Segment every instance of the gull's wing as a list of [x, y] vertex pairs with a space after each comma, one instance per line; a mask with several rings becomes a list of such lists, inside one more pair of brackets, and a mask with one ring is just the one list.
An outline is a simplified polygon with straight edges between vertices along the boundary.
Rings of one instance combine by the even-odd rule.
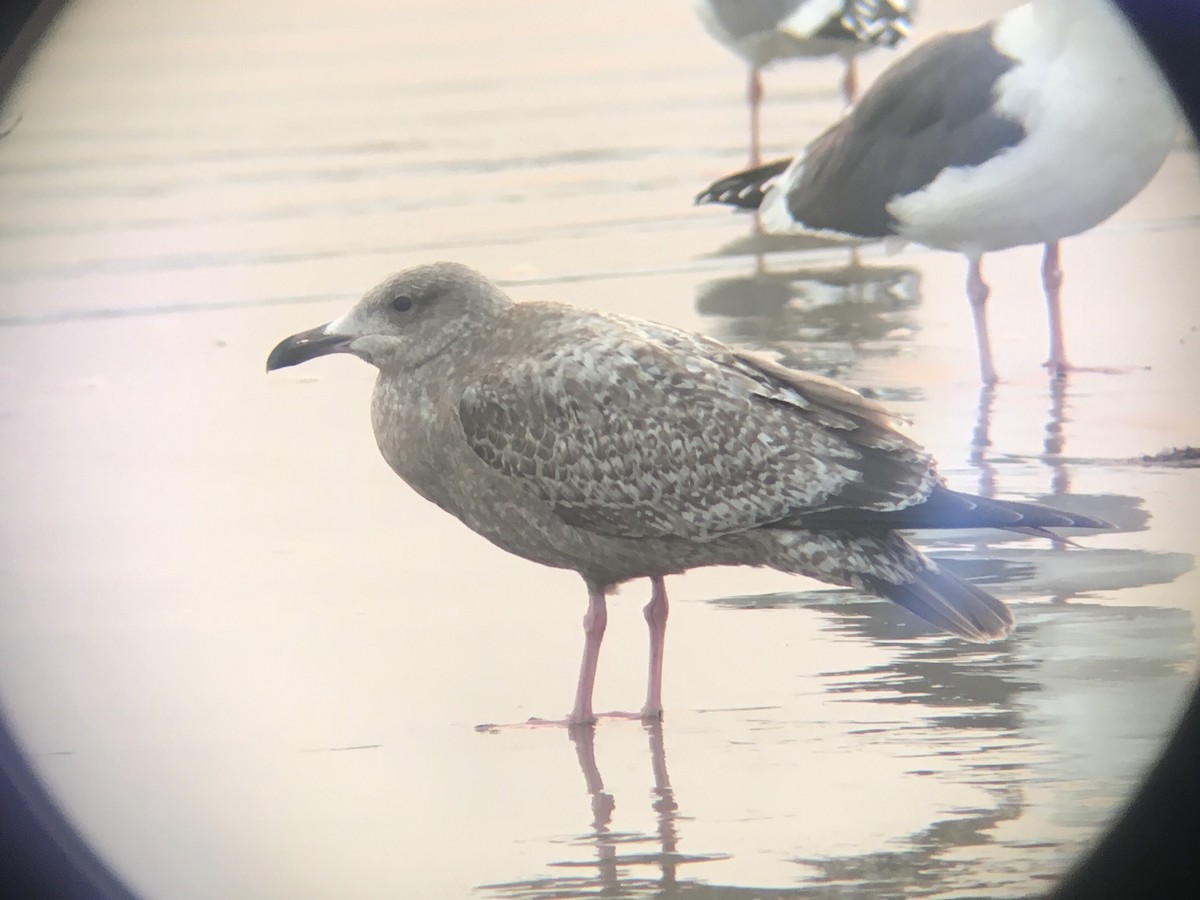
[[629, 537], [677, 536], [699, 541], [774, 524], [794, 524], [806, 514], [833, 509], [862, 511], [862, 519], [921, 503], [939, 483], [927, 454], [893, 427], [894, 419], [877, 404], [840, 385], [739, 353], [717, 342], [657, 325], [598, 315], [556, 335], [555, 344], [499, 366], [472, 382], [461, 394], [459, 415], [466, 441], [484, 462], [519, 482], [554, 507], [566, 522], [598, 532]]
[[[1002, 54], [992, 42], [994, 25], [989, 24], [972, 30], [942, 35], [923, 43], [883, 72], [848, 115], [814, 139], [775, 184], [784, 208], [777, 211], [794, 226], [863, 237], [884, 237], [895, 232], [896, 223], [888, 207], [893, 199], [923, 189], [945, 169], [980, 166], [1024, 139], [1024, 124], [995, 107], [996, 84], [1016, 61]], [[713, 191], [753, 172], [723, 179], [701, 195], [706, 201], [731, 202]], [[780, 231], [784, 221], [771, 226]]]

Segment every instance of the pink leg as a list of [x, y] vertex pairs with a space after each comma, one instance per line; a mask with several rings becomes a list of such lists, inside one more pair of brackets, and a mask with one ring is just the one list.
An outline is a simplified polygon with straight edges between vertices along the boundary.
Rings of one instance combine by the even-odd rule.
[[592, 706], [592, 697], [599, 653], [607, 622], [605, 587], [588, 584], [589, 605], [583, 621], [585, 637], [585, 644], [573, 710], [568, 719], [568, 724], [572, 726], [593, 723], [595, 718]]
[[761, 165], [760, 137], [760, 106], [763, 93], [760, 71], [757, 67], [752, 67], [749, 72], [746, 97], [750, 118], [750, 146], [749, 167], [753, 168]]
[[644, 608], [644, 615], [650, 629], [650, 654], [647, 699], [642, 711], [643, 718], [659, 718], [662, 714], [662, 689], [663, 655], [665, 640], [665, 631], [669, 611], [667, 595], [663, 576], [652, 577], [652, 596], [650, 601]]
[[994, 384], [998, 380], [992, 359], [986, 313], [986, 302], [991, 291], [983, 279], [981, 271], [981, 257], [976, 255], [968, 257], [969, 269], [966, 289], [972, 312], [976, 336], [981, 379], [984, 384]]
[[846, 67], [844, 77], [842, 83], [842, 92], [844, 103], [848, 106], [852, 105], [856, 99], [857, 91], [857, 76], [855, 59], [852, 57], [846, 60]]
[[1062, 282], [1062, 272], [1059, 260], [1059, 241], [1053, 241], [1045, 244], [1042, 272], [1043, 283], [1047, 304], [1050, 338], [1050, 356], [1044, 364], [1052, 377], [1062, 377], [1070, 367], [1066, 358], [1063, 335], [1060, 290]]

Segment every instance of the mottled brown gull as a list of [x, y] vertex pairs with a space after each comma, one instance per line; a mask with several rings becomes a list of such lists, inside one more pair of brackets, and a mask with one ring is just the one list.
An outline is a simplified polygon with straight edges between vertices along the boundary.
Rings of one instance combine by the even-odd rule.
[[660, 716], [663, 643], [668, 607], [664, 576], [711, 564], [767, 566], [886, 597], [940, 628], [975, 642], [1007, 636], [1013, 621], [1005, 604], [940, 568], [907, 542], [896, 529], [983, 527], [1016, 528], [1103, 527], [1103, 522], [1031, 504], [994, 501], [946, 489], [926, 451], [896, 428], [897, 420], [880, 405], [832, 381], [782, 367], [707, 338], [646, 321], [543, 302], [515, 303], [482, 275], [460, 264], [439, 263], [405, 270], [382, 281], [340, 319], [285, 339], [269, 353], [268, 372], [337, 351], [353, 354], [379, 368], [372, 404], [374, 434], [384, 459], [416, 491], [495, 544], [532, 561], [579, 572], [588, 588], [584, 654], [570, 723], [593, 721], [592, 690], [606, 619], [606, 595], [615, 585], [642, 576], [652, 580], [652, 597], [644, 612], [650, 629], [650, 673], [644, 716]]

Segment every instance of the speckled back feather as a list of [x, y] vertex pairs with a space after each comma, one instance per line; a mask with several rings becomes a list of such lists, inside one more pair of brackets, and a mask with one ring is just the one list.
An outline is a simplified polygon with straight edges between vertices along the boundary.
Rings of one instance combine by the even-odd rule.
[[[587, 322], [526, 359], [504, 365], [465, 388], [458, 407], [466, 441], [485, 463], [522, 483], [572, 525], [623, 537], [671, 536], [701, 541], [758, 528], [821, 509], [849, 506], [882, 512], [920, 503], [938, 482], [927, 454], [893, 427], [895, 419], [881, 407], [848, 389], [732, 350], [718, 342], [654, 324], [606, 317], [613, 327], [602, 330]], [[525, 304], [516, 310], [538, 315], [537, 305]]]

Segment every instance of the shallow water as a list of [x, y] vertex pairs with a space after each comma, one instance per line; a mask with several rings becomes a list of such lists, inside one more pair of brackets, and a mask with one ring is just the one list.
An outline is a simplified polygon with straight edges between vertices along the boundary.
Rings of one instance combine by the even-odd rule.
[[[746, 218], [690, 205], [691, 194], [744, 161], [741, 65], [707, 38], [684, 3], [472, 4], [110, 4], [80, 0], [65, 11], [7, 105], [19, 126], [0, 143], [0, 496], [0, 705], [50, 792], [131, 888], [149, 897], [407, 896], [1018, 897], [1042, 890], [1090, 843], [1155, 755], [1196, 675], [1198, 469], [1140, 462], [1140, 455], [1200, 442], [1196, 293], [1200, 195], [1195, 148], [1182, 139], [1148, 189], [1102, 227], [1065, 243], [1067, 348], [1079, 364], [1120, 368], [1047, 385], [1037, 247], [989, 256], [993, 341], [1003, 384], [979, 391], [960, 257], [911, 247], [899, 254], [778, 246], [759, 258]], [[521, 299], [549, 298], [657, 319], [762, 349], [876, 394], [908, 416], [954, 488], [1051, 502], [1113, 521], [1113, 531], [1073, 537], [1079, 546], [988, 532], [922, 538], [929, 550], [1014, 605], [1015, 637], [984, 648], [930, 633], [892, 606], [770, 571], [706, 569], [673, 579], [663, 725], [603, 719], [592, 737], [507, 724], [565, 712], [573, 690], [585, 593], [577, 578], [506, 556], [415, 496], [378, 459], [366, 415], [371, 371], [348, 357], [263, 376], [264, 355], [279, 338], [332, 318], [387, 270], [444, 257], [479, 266]], [[768, 154], [789, 152], [837, 116], [839, 65], [814, 61], [769, 72], [763, 134]], [[597, 688], [599, 709], [636, 709], [644, 686], [643, 582], [614, 598]], [[1011, 3], [929, 3], [914, 38], [974, 22]], [[868, 80], [889, 57], [864, 60]]]

